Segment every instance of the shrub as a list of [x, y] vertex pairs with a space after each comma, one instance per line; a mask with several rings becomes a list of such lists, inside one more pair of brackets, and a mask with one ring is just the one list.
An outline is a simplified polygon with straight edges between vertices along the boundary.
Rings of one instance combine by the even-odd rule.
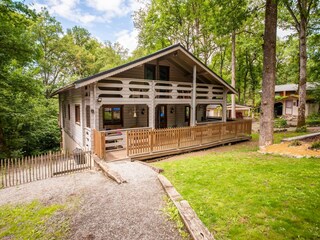
[[296, 128], [296, 132], [300, 133], [307, 132], [307, 126], [301, 126], [303, 127]]
[[300, 141], [296, 140], [293, 141], [287, 146], [292, 147], [297, 146], [301, 146], [302, 144]]
[[311, 146], [309, 148], [313, 150], [320, 150], [320, 141], [315, 141], [317, 142], [313, 142]]
[[316, 126], [320, 125], [320, 114], [313, 114], [309, 116], [308, 116], [306, 120], [306, 124], [309, 126]]
[[283, 128], [287, 127], [287, 122], [286, 120], [281, 118], [277, 118], [276, 120], [275, 118], [274, 127], [277, 128]]

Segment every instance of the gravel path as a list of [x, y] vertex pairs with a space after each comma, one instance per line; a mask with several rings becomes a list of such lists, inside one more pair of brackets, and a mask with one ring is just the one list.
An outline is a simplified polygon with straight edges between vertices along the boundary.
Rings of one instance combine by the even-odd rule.
[[165, 194], [157, 178], [157, 174], [148, 167], [137, 162], [115, 162], [107, 164], [111, 169], [117, 172], [129, 182], [119, 185], [103, 176], [101, 173], [92, 171], [44, 180], [0, 190], [0, 205], [7, 203], [14, 203], [27, 202], [37, 199], [42, 201], [63, 202], [70, 196], [80, 196], [80, 206], [75, 213], [72, 219], [72, 229], [70, 239], [135, 239], [182, 239], [175, 227], [175, 223], [169, 221], [162, 210], [165, 204], [163, 199]]

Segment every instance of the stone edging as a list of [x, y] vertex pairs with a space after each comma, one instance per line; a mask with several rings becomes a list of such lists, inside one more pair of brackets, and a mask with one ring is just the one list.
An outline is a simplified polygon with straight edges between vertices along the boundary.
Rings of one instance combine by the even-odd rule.
[[282, 139], [281, 142], [287, 142], [296, 140], [300, 140], [311, 137], [319, 136], [320, 134], [320, 132], [316, 132], [318, 133], [313, 133], [299, 136], [288, 138]]
[[174, 204], [177, 208], [182, 219], [188, 230], [190, 234], [194, 240], [214, 240], [213, 236], [202, 222], [186, 200], [183, 200], [181, 196], [170, 182], [165, 176], [159, 174], [158, 177], [159, 180], [164, 189]]

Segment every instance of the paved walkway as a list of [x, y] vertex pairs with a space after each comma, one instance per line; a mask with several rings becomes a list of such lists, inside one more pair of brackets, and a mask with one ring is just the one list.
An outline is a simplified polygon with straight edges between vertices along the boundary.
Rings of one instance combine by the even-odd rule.
[[157, 174], [148, 167], [137, 162], [131, 162], [127, 161], [109, 163], [108, 167], [117, 172], [128, 181], [128, 183], [118, 184], [102, 175], [102, 173], [92, 171], [53, 178], [26, 184], [15, 187], [0, 190], [0, 205], [6, 203], [30, 202], [35, 199], [45, 202], [57, 202], [64, 203], [70, 196], [80, 200], [77, 204], [76, 211], [72, 214], [70, 239], [90, 239], [119, 240], [126, 239], [131, 240], [168, 239], [181, 239], [174, 222], [170, 221], [163, 211], [165, 204], [164, 198], [165, 194], [157, 178]]

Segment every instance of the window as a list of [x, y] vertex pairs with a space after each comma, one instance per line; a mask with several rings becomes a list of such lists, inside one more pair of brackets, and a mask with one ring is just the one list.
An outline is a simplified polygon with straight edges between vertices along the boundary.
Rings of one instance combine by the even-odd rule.
[[169, 81], [169, 77], [170, 67], [168, 66], [159, 66], [159, 78], [160, 80], [164, 80]]
[[67, 109], [68, 113], [68, 118], [70, 121], [70, 115], [71, 117], [70, 112], [70, 104], [68, 104], [68, 111]]
[[145, 74], [144, 78], [146, 79], [155, 80], [156, 78], [156, 66], [154, 65], [149, 64], [145, 64]]
[[103, 109], [103, 119], [104, 125], [122, 125], [122, 106], [105, 106]]
[[185, 106], [185, 122], [188, 122], [189, 124], [190, 120], [190, 106]]
[[80, 124], [80, 105], [76, 104], [78, 105], [75, 105], [75, 122], [79, 124]]
[[67, 108], [65, 104], [63, 104], [62, 110], [63, 118], [65, 119], [67, 117], [66, 114], [67, 111], [66, 110]]
[[90, 128], [90, 107], [88, 104], [86, 107], [86, 127], [89, 128]]

